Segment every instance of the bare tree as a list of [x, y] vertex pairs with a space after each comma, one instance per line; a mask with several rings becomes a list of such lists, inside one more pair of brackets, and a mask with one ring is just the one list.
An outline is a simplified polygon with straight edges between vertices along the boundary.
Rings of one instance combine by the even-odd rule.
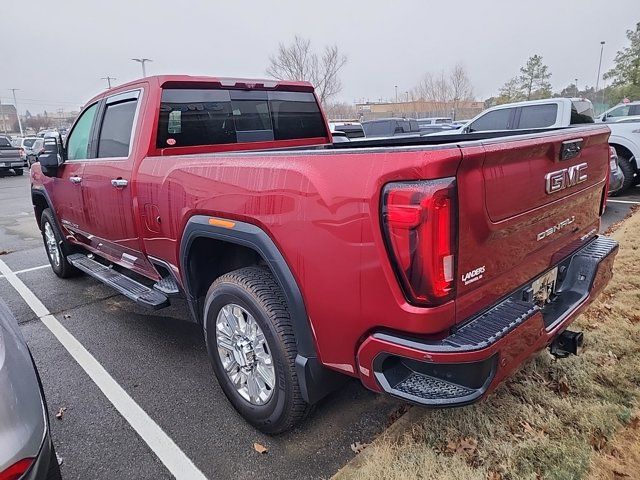
[[429, 73], [425, 74], [421, 81], [412, 91], [412, 97], [435, 103], [436, 108], [444, 114], [445, 111], [452, 108], [457, 111], [462, 103], [473, 100], [473, 88], [470, 79], [466, 70], [461, 64], [458, 64], [448, 72], [442, 71], [436, 75]]
[[270, 56], [270, 64], [266, 71], [268, 75], [281, 80], [309, 81], [313, 84], [320, 101], [324, 104], [342, 90], [342, 85], [338, 75], [347, 61], [347, 57], [339, 52], [337, 45], [326, 46], [320, 56], [313, 51], [310, 40], [296, 35], [292, 43], [288, 45], [280, 44], [276, 55]]
[[461, 64], [457, 64], [452, 70], [449, 76], [451, 94], [455, 111], [459, 110], [460, 104], [462, 102], [473, 100], [473, 88], [469, 77], [466, 70]]

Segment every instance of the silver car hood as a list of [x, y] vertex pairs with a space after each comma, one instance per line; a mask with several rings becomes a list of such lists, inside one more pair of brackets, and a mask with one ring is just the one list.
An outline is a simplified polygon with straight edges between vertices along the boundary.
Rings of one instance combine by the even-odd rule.
[[47, 425], [46, 413], [35, 368], [25, 341], [15, 319], [1, 299], [0, 302], [0, 471], [4, 470], [16, 462], [24, 458], [37, 456], [45, 437]]

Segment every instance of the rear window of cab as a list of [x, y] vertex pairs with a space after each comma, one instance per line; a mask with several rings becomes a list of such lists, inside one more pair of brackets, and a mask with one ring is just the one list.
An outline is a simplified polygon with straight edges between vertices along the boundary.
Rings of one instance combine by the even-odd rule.
[[163, 89], [160, 108], [156, 147], [163, 148], [257, 142], [327, 137], [324, 119], [313, 93], [307, 92], [288, 92], [209, 89]]

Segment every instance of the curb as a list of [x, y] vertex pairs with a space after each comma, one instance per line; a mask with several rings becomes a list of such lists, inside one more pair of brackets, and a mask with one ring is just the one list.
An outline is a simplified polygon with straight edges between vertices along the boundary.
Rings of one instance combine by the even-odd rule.
[[404, 414], [395, 422], [374, 439], [375, 440], [360, 453], [355, 456], [335, 473], [330, 480], [350, 480], [367, 460], [375, 454], [375, 446], [382, 440], [396, 442], [400, 440], [405, 433], [411, 429], [413, 425], [421, 416], [425, 410], [417, 407], [410, 407], [408, 411]]

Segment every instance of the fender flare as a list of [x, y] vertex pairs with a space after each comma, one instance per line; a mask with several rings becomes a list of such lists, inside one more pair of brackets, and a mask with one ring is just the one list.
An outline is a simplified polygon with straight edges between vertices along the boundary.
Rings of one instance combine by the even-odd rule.
[[293, 324], [298, 353], [296, 359], [296, 370], [304, 399], [309, 403], [315, 403], [342, 383], [344, 376], [323, 367], [317, 357], [311, 325], [300, 289], [285, 259], [273, 241], [265, 231], [254, 225], [234, 220], [233, 229], [209, 224], [210, 216], [196, 215], [189, 219], [185, 227], [180, 244], [180, 254], [181, 274], [188, 304], [195, 319], [202, 320], [198, 314], [197, 300], [193, 295], [186, 268], [190, 247], [195, 239], [204, 237], [245, 246], [256, 251], [267, 264], [285, 294]]
[[[55, 210], [48, 194], [46, 190], [32, 187], [31, 189], [32, 203], [34, 208], [34, 214], [36, 213], [35, 210], [36, 205], [33, 204], [33, 200], [34, 196], [38, 196], [42, 197], [47, 205], [47, 208], [51, 209], [52, 216], [55, 222], [59, 232], [64, 232], [58, 219]], [[38, 221], [38, 227], [40, 230], [40, 224]]]

